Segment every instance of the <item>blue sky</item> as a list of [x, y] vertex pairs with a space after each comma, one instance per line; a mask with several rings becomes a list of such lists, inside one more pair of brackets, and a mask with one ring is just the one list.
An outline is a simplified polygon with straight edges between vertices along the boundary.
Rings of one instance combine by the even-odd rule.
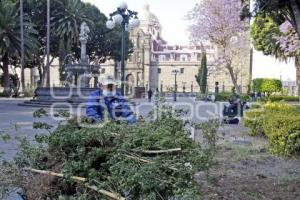
[[[127, 0], [125, 1], [128, 5], [129, 9], [137, 11], [141, 11], [145, 2], [148, 2], [150, 6], [150, 10], [158, 17], [163, 27], [162, 34], [163, 38], [167, 40], [171, 44], [188, 44], [189, 42], [188, 34], [186, 31], [188, 24], [184, 18], [186, 15], [194, 6], [200, 0], [147, 0], [149, 1], [141, 0]], [[253, 78], [263, 77], [278, 78], [282, 77], [283, 80], [295, 80], [295, 76], [296, 72], [294, 65], [294, 60], [287, 63], [283, 62], [280, 62], [269, 56], [264, 56], [259, 52], [254, 51], [253, 72]], [[83, 0], [89, 2], [95, 5], [106, 15], [115, 10], [122, 0]]]

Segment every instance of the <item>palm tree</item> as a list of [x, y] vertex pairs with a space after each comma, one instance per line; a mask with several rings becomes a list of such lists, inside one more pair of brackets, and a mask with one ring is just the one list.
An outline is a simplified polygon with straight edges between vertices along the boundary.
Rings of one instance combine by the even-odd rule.
[[[4, 81], [4, 92], [8, 93], [10, 92], [9, 75], [9, 66], [12, 62], [20, 59], [21, 36], [20, 31], [20, 24], [18, 8], [16, 4], [10, 0], [1, 0], [0, 3], [0, 60], [3, 62], [1, 67], [3, 71]], [[28, 59], [33, 55], [38, 46], [38, 43], [34, 36], [36, 32], [28, 17], [24, 16], [24, 38], [25, 58]]]
[[61, 80], [65, 79], [62, 74], [64, 70], [62, 69], [63, 65], [63, 61], [65, 56], [70, 53], [73, 46], [78, 46], [79, 42], [79, 31], [81, 22], [86, 22], [90, 28], [93, 28], [94, 24], [87, 15], [86, 5], [80, 0], [56, 0], [55, 5], [53, 12], [51, 21], [52, 25], [52, 30], [59, 39], [60, 37], [60, 52], [64, 51], [60, 56], [60, 64]]

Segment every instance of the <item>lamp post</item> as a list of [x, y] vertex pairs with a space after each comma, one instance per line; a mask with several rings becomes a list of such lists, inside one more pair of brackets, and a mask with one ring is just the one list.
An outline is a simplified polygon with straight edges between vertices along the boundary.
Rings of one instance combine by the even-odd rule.
[[47, 72], [46, 77], [47, 75], [46, 80], [46, 86], [49, 87], [50, 87], [50, 0], [47, 0], [47, 30], [46, 35], [47, 33], [46, 46], [46, 52], [47, 56], [46, 61], [47, 59], [46, 64], [47, 66], [46, 69]]
[[120, 25], [121, 27], [121, 89], [122, 95], [125, 95], [125, 84], [124, 86], [125, 80], [125, 32], [135, 28], [139, 26], [140, 22], [137, 16], [138, 12], [132, 11], [127, 8], [127, 4], [124, 2], [118, 6], [117, 11], [114, 12], [110, 14], [110, 18], [106, 23], [106, 27], [109, 29], [113, 29], [116, 25]]
[[20, 92], [24, 93], [25, 91], [25, 84], [24, 67], [24, 25], [23, 16], [24, 18], [23, 13], [23, 0], [20, 0], [20, 26], [21, 42], [21, 49], [20, 47], [21, 53], [20, 51], [21, 55], [20, 59], [21, 71], [21, 89], [22, 91]]
[[173, 69], [172, 72], [173, 76], [174, 74], [175, 80], [174, 78], [175, 82], [174, 85], [175, 83], [174, 88], [174, 101], [177, 101], [177, 74], [181, 72], [177, 69]]

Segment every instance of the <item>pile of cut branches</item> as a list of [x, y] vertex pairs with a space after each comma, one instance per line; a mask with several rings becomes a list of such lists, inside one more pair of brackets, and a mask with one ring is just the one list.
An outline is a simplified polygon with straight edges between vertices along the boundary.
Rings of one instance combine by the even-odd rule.
[[36, 144], [30, 144], [24, 139], [21, 144], [21, 150], [14, 161], [18, 168], [18, 178], [22, 180], [17, 182], [23, 191], [25, 199], [130, 199], [134, 200], [179, 199], [199, 199], [199, 187], [194, 177], [196, 172], [208, 170], [212, 160], [211, 153], [188, 137], [183, 121], [179, 118], [175, 117], [170, 112], [166, 112], [151, 123], [141, 119], [136, 125], [130, 126], [125, 124], [107, 123], [101, 128], [83, 126], [74, 118], [60, 125], [51, 134], [36, 136]]

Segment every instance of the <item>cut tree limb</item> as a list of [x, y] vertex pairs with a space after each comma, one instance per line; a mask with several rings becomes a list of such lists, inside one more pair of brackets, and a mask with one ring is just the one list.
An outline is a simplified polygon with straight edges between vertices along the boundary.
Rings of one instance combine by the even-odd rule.
[[[86, 187], [91, 189], [95, 191], [112, 199], [119, 200], [125, 200], [125, 198], [120, 195], [101, 189], [98, 189], [96, 186], [92, 185], [93, 186], [87, 185], [86, 186]], [[63, 177], [65, 176], [61, 173], [57, 173], [50, 171], [45, 170], [41, 170], [30, 168], [26, 168], [24, 169], [33, 172], [42, 174], [55, 176], [58, 177]], [[74, 176], [71, 176], [71, 179], [76, 180], [74, 181], [79, 182], [81, 183], [86, 182], [86, 178]]]
[[[145, 163], [154, 163], [152, 161], [144, 159], [134, 156], [128, 155], [126, 154], [125, 156], [128, 158], [138, 161]], [[173, 167], [167, 167], [170, 169], [176, 171], [178, 171], [178, 169]]]
[[[25, 168], [25, 170], [26, 170], [37, 173], [43, 174], [50, 175], [63, 178], [64, 176], [64, 175], [60, 173], [56, 173], [51, 171], [41, 170], [30, 168]], [[85, 182], [86, 180], [86, 179], [82, 177], [73, 176], [70, 178], [78, 182]]]
[[145, 163], [152, 163], [152, 161], [151, 161], [137, 157], [129, 155], [124, 155], [128, 158], [129, 158]]
[[134, 152], [146, 154], [158, 154], [171, 153], [178, 152], [182, 150], [181, 148], [173, 148], [175, 149], [160, 150], [143, 150], [133, 149], [132, 151]]

